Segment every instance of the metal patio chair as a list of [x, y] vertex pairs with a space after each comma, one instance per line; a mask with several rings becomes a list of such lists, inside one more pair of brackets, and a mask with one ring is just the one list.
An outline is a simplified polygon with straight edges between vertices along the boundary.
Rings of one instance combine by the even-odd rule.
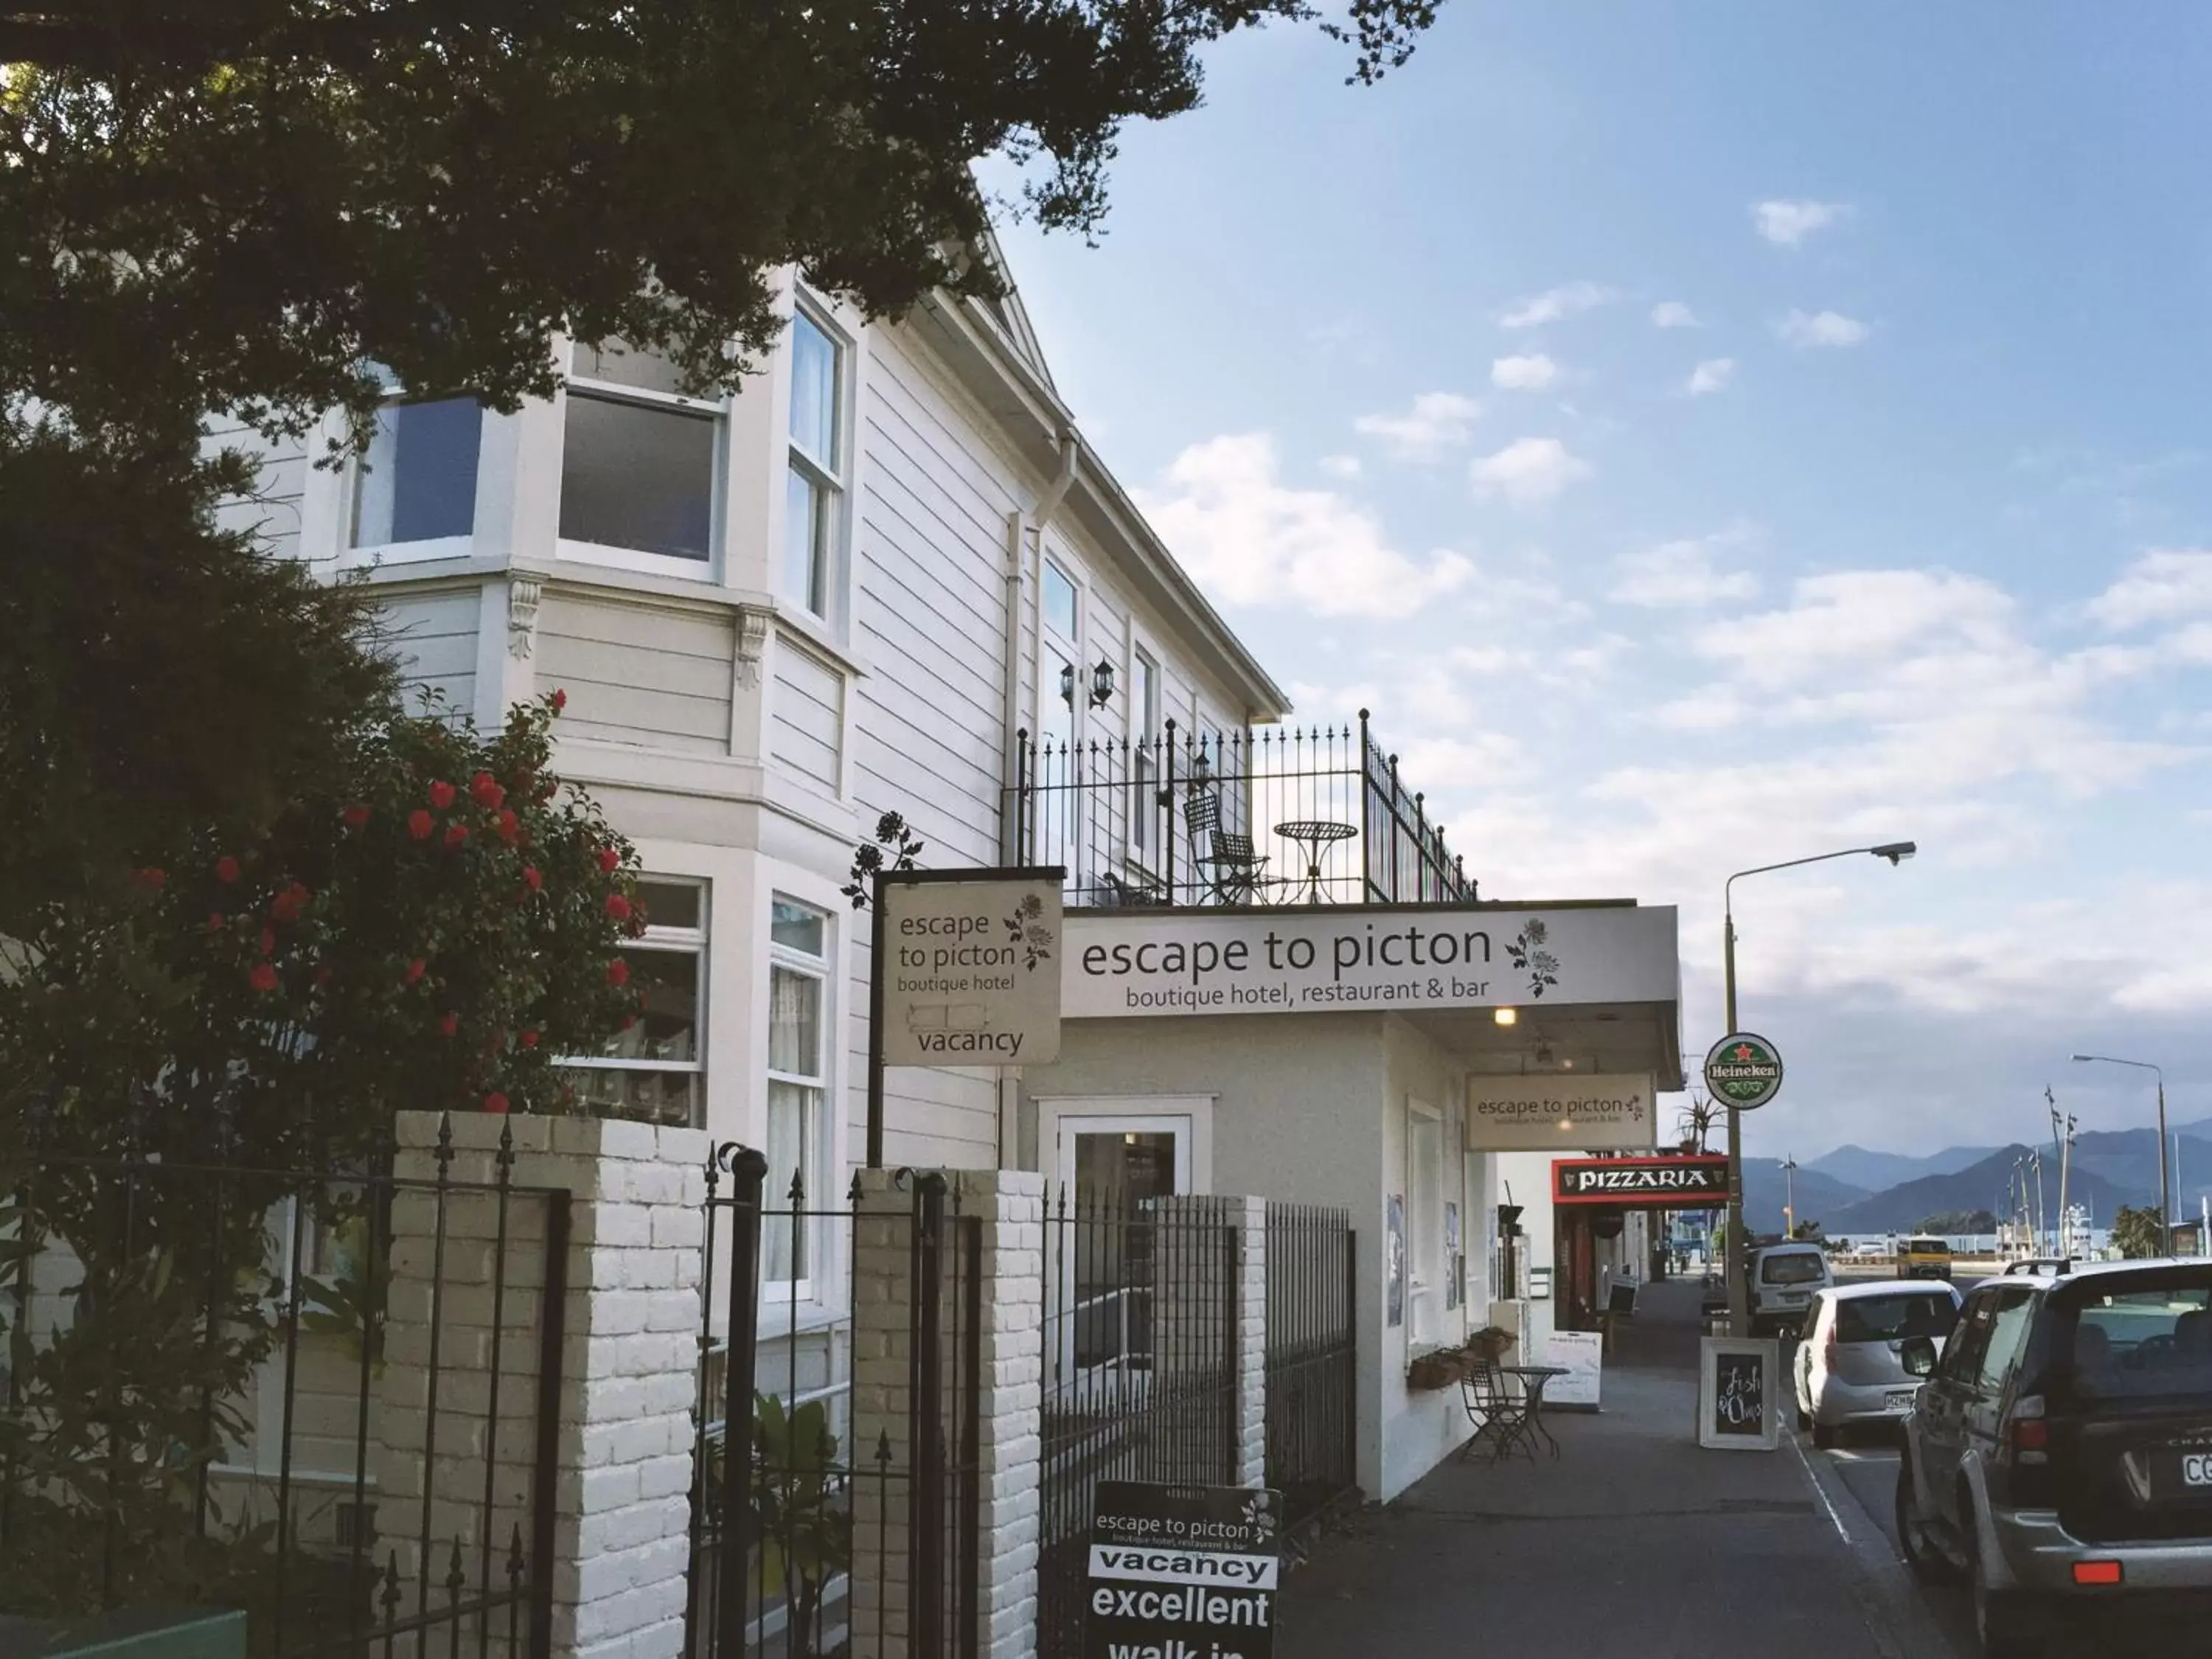
[[1496, 1360], [1470, 1357], [1462, 1379], [1462, 1401], [1474, 1431], [1458, 1454], [1461, 1462], [1471, 1462], [1486, 1448], [1492, 1462], [1501, 1462], [1517, 1447], [1534, 1462], [1534, 1448], [1528, 1431], [1531, 1402], [1528, 1396], [1511, 1390]]
[[1219, 797], [1212, 789], [1194, 790], [1184, 804], [1186, 823], [1192, 846], [1193, 866], [1206, 872], [1206, 886], [1219, 903], [1255, 902], [1271, 882], [1264, 873], [1268, 857], [1257, 854], [1250, 835], [1226, 830], [1222, 827]]

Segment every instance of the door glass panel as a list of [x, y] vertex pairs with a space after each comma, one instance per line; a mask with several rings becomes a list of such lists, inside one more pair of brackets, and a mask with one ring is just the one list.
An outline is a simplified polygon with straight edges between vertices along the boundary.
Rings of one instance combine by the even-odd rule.
[[1073, 1186], [1079, 1220], [1072, 1242], [1073, 1364], [1079, 1370], [1109, 1365], [1127, 1370], [1149, 1370], [1152, 1365], [1157, 1231], [1146, 1200], [1173, 1195], [1176, 1188], [1177, 1136], [1170, 1131], [1076, 1132], [1073, 1137]]

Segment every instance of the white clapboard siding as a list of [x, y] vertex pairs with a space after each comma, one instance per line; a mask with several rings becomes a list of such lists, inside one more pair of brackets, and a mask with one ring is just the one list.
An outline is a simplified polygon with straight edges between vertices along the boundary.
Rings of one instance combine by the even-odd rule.
[[272, 445], [256, 433], [231, 425], [210, 427], [202, 447], [211, 453], [228, 447], [258, 453], [261, 459], [254, 493], [249, 496], [228, 498], [216, 510], [216, 524], [224, 530], [251, 532], [266, 552], [294, 558], [301, 554], [301, 507], [309, 466], [305, 443], [297, 440], [284, 440]]
[[735, 629], [732, 613], [553, 592], [546, 594], [538, 614], [536, 653], [537, 679], [540, 688], [567, 692], [562, 736], [695, 753], [728, 754]]
[[770, 707], [769, 757], [834, 793], [840, 788], [845, 683], [844, 674], [788, 635], [778, 641], [775, 653]]
[[434, 690], [443, 694], [442, 712], [449, 715], [465, 715], [473, 708], [482, 588], [473, 586], [464, 588], [397, 598], [382, 605], [389, 647], [402, 665], [415, 707], [424, 707], [419, 694]]

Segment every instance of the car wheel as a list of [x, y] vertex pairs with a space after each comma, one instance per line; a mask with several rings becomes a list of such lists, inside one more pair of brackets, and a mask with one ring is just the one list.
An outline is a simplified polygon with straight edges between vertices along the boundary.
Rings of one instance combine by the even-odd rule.
[[1836, 1445], [1838, 1437], [1838, 1428], [1814, 1421], [1811, 1429], [1814, 1447], [1823, 1449], [1832, 1449]]
[[2033, 1659], [2043, 1650], [2039, 1634], [2023, 1596], [2018, 1592], [1996, 1591], [1988, 1586], [1978, 1556], [1972, 1572], [1973, 1611], [1982, 1659]]
[[1956, 1567], [1929, 1535], [1918, 1504], [1909, 1458], [1900, 1460], [1894, 1503], [1895, 1522], [1904, 1559], [1914, 1575], [1924, 1582], [1936, 1583], [1956, 1581]]

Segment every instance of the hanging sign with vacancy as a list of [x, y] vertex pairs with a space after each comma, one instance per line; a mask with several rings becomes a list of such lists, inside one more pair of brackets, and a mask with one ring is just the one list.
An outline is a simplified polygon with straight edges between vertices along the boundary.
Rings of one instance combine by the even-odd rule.
[[987, 872], [979, 878], [904, 878], [883, 882], [879, 920], [881, 954], [875, 969], [882, 989], [879, 1033], [884, 1064], [918, 1066], [1022, 1066], [1048, 1063], [1058, 1058], [1060, 1031], [1062, 898], [1057, 872]]

